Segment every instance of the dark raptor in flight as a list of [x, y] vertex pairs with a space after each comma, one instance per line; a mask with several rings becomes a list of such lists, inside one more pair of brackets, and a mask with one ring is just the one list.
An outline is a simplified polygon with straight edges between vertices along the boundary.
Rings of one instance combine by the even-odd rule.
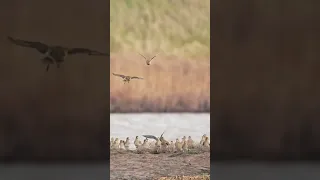
[[64, 62], [66, 57], [69, 55], [80, 54], [84, 54], [96, 56], [110, 56], [106, 53], [98, 52], [99, 51], [92, 50], [85, 48], [68, 48], [60, 46], [50, 45], [45, 44], [40, 42], [29, 41], [18, 39], [8, 36], [9, 41], [17, 45], [36, 49], [37, 51], [43, 54], [41, 61], [48, 66], [46, 66], [46, 71], [48, 71], [51, 64], [56, 64], [58, 69], [60, 66], [60, 64]]

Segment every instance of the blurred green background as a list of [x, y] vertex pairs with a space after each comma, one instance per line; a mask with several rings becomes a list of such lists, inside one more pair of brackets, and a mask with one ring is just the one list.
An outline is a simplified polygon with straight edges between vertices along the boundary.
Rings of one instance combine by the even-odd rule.
[[110, 45], [111, 53], [131, 53], [135, 51], [147, 53], [161, 50], [167, 54], [179, 56], [191, 57], [210, 56], [210, 0], [204, 0], [198, 1], [190, 0], [110, 0]]

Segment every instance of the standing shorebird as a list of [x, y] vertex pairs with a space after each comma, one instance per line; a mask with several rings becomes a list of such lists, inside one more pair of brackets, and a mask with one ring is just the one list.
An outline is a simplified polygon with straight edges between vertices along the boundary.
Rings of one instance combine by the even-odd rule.
[[159, 54], [157, 54], [151, 58], [149, 59], [144, 56], [143, 55], [139, 53], [146, 61], [146, 64], [149, 65], [151, 64], [151, 61]]
[[182, 147], [182, 143], [178, 141], [180, 140], [177, 138], [175, 144], [175, 148], [178, 152], [182, 152], [183, 151]]
[[124, 143], [126, 151], [127, 150], [129, 150], [130, 141], [129, 137], [127, 137], [125, 142]]
[[190, 149], [194, 148], [194, 142], [191, 137], [192, 136], [189, 136], [187, 142], [188, 148], [192, 148]]
[[140, 145], [139, 141], [140, 143], [139, 138], [137, 135], [134, 142], [134, 144], [136, 147], [137, 149]]
[[13, 38], [9, 36], [8, 37], [9, 41], [17, 45], [25, 47], [34, 48], [39, 52], [43, 54], [41, 61], [48, 66], [46, 66], [46, 71], [48, 71], [50, 66], [50, 65], [55, 63], [57, 66], [57, 68], [59, 68], [61, 63], [65, 61], [65, 58], [69, 55], [79, 54], [83, 54], [99, 56], [108, 56], [108, 54], [107, 53], [103, 53], [96, 51], [84, 48], [68, 48], [60, 46], [50, 45], [45, 44], [40, 42], [28, 41]]
[[143, 78], [135, 76], [127, 76], [119, 74], [111, 73], [115, 76], [117, 76], [123, 78], [124, 84], [127, 82], [128, 83], [129, 83], [131, 79], [143, 79]]

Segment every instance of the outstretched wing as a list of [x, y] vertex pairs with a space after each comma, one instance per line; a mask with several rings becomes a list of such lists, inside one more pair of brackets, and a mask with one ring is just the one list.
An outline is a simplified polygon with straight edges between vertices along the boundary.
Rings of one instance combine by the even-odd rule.
[[158, 140], [158, 138], [152, 135], [141, 135], [147, 138], [152, 139]]
[[127, 77], [124, 75], [112, 73], [114, 76], [118, 76], [122, 78], [123, 78]]
[[158, 54], [157, 54], [150, 59], [148, 60], [149, 64]]
[[160, 138], [161, 136], [162, 138], [165, 131], [161, 134]]
[[68, 53], [69, 55], [76, 54], [84, 54], [91, 55], [104, 56], [108, 56], [108, 54], [106, 53], [99, 52], [97, 51], [84, 48], [70, 48], [69, 50], [68, 48]]
[[34, 48], [38, 50], [39, 52], [44, 53], [48, 51], [49, 46], [43, 43], [39, 42], [27, 41], [13, 38], [10, 36], [8, 36], [8, 40], [13, 43], [20, 46]]
[[131, 79], [143, 79], [143, 78], [135, 76], [131, 77]]
[[147, 58], [141, 54], [139, 53], [143, 58], [147, 60]]

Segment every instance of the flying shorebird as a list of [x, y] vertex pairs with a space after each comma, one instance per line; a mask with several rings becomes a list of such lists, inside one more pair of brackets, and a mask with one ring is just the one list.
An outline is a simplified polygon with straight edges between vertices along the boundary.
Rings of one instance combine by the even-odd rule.
[[149, 59], [144, 56], [143, 55], [139, 53], [146, 61], [146, 64], [149, 65], [151, 64], [151, 61], [159, 54], [157, 54], [151, 58]]
[[127, 76], [119, 74], [112, 73], [114, 76], [118, 76], [122, 78], [123, 78], [124, 84], [127, 82], [128, 83], [129, 83], [131, 79], [143, 79], [143, 78], [135, 76]]
[[43, 54], [44, 55], [41, 60], [43, 63], [47, 65], [46, 70], [47, 72], [49, 69], [50, 65], [55, 63], [57, 66], [57, 68], [59, 68], [61, 63], [64, 62], [67, 55], [80, 54], [80, 53], [89, 55], [104, 56], [108, 56], [108, 54], [107, 53], [103, 53], [96, 51], [84, 48], [68, 48], [60, 46], [53, 45], [49, 45], [39, 42], [22, 40], [20, 39], [16, 39], [9, 36], [8, 37], [9, 41], [17, 45], [25, 47], [34, 48], [39, 52]]

